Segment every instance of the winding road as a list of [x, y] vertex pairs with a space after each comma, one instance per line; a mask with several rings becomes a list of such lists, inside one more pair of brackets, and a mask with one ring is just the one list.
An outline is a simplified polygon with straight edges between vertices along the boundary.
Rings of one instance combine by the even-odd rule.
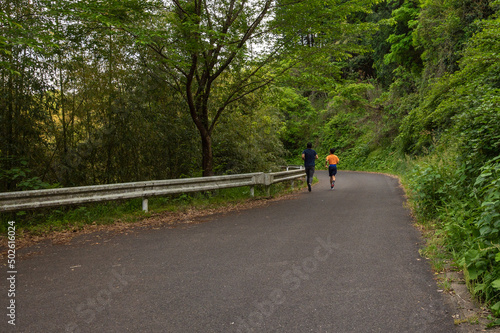
[[[22, 259], [18, 264], [16, 303], [16, 328], [8, 327], [4, 314], [0, 332], [158, 332], [328, 332], [333, 333], [356, 332], [432, 332], [456, 332], [453, 320], [440, 294], [429, 265], [418, 253], [422, 241], [404, 204], [404, 194], [397, 180], [386, 175], [352, 172], [338, 172], [335, 190], [329, 190], [327, 171], [317, 171], [318, 182], [309, 193], [306, 189], [289, 199], [272, 202], [262, 207], [210, 217], [207, 223], [192, 224], [185, 228], [164, 228], [145, 230], [112, 237], [109, 241], [96, 245], [47, 246], [41, 254]], [[5, 309], [6, 286], [1, 284], [2, 308]]]

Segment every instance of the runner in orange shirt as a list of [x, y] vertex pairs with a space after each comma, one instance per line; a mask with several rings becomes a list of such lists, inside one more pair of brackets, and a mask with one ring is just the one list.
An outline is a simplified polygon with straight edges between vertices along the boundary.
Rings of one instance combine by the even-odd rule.
[[339, 159], [335, 154], [334, 156], [335, 150], [334, 148], [330, 149], [330, 153], [331, 154], [326, 157], [326, 166], [328, 169], [330, 178], [331, 188], [333, 190], [335, 184], [337, 169], [337, 165], [339, 161]]

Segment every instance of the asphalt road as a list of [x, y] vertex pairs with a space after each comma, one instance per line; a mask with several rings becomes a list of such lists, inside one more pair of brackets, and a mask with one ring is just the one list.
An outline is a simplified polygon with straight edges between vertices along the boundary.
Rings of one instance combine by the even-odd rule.
[[0, 327], [2, 332], [328, 332], [336, 333], [351, 332], [455, 332], [453, 321], [433, 278], [429, 265], [417, 252], [421, 243], [418, 232], [412, 225], [408, 210], [404, 208], [403, 194], [396, 179], [378, 174], [339, 172], [335, 190], [330, 191], [326, 172], [316, 171], [319, 182], [309, 194], [306, 189], [294, 198], [275, 202], [263, 207], [213, 217], [209, 222], [176, 229], [145, 230], [127, 235], [117, 235], [101, 245], [49, 246], [44, 253], [19, 261], [16, 285], [16, 326], [7, 325], [6, 308], [7, 283], [1, 285], [3, 317]]

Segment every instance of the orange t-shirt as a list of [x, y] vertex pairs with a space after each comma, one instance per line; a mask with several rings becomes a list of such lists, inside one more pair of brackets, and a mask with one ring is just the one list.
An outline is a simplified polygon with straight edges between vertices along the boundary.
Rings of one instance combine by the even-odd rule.
[[326, 161], [330, 164], [328, 165], [334, 165], [338, 164], [339, 160], [339, 158], [335, 155], [333, 154], [331, 154], [326, 157]]

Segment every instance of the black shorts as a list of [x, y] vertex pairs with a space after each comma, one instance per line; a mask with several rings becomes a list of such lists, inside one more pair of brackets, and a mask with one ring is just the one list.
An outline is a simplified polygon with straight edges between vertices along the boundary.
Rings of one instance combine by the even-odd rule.
[[329, 174], [330, 178], [331, 176], [335, 176], [337, 173], [337, 166], [335, 165], [329, 165], [329, 170], [328, 168]]

